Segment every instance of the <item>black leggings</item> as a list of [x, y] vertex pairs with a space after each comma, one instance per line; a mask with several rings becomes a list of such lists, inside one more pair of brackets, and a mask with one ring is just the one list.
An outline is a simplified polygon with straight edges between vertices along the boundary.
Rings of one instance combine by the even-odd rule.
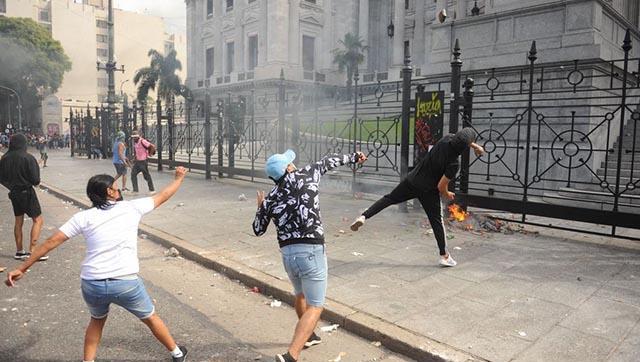
[[417, 198], [420, 202], [429, 220], [435, 236], [438, 246], [440, 255], [446, 255], [446, 237], [442, 214], [441, 202], [439, 193], [435, 192], [424, 192], [415, 188], [405, 179], [392, 191], [377, 201], [361, 214], [367, 219], [372, 217], [389, 206]]

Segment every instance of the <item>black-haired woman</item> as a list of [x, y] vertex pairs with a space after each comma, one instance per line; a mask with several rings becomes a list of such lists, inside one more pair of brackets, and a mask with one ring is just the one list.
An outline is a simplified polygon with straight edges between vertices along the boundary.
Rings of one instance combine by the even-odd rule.
[[91, 319], [86, 331], [84, 345], [84, 361], [94, 361], [111, 302], [119, 305], [133, 314], [149, 327], [153, 334], [170, 352], [174, 361], [184, 361], [187, 353], [186, 347], [177, 346], [168, 329], [155, 312], [154, 306], [141, 280], [138, 276], [139, 264], [137, 253], [137, 241], [138, 227], [141, 217], [161, 205], [174, 195], [182, 183], [186, 173], [184, 167], [177, 167], [174, 181], [155, 196], [129, 201], [116, 201], [122, 198], [113, 177], [109, 175], [95, 175], [88, 182], [86, 192], [94, 208], [78, 212], [53, 235], [33, 251], [32, 255], [15, 270], [9, 273], [5, 285], [12, 287], [39, 258], [47, 254], [68, 239], [80, 234], [84, 236], [87, 245], [86, 254], [81, 266], [81, 284], [82, 294], [91, 314]]

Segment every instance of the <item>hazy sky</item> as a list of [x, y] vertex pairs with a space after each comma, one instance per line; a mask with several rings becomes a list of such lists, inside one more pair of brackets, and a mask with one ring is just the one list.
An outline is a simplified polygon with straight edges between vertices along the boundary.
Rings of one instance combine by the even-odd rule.
[[114, 7], [126, 10], [163, 17], [168, 31], [172, 33], [186, 33], [186, 6], [184, 0], [114, 0]]

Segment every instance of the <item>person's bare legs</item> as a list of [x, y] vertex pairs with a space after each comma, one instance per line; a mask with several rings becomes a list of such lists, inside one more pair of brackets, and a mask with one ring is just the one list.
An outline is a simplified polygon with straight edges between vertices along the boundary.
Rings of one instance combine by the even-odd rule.
[[23, 238], [22, 229], [24, 221], [24, 215], [20, 215], [22, 216], [16, 216], [15, 218], [14, 231], [14, 235], [16, 246], [16, 251], [19, 252], [23, 251]]
[[30, 235], [31, 239], [30, 240], [30, 252], [33, 252], [35, 248], [40, 235], [43, 224], [43, 217], [44, 216], [40, 215], [33, 219], [33, 222]]
[[154, 313], [151, 317], [141, 320], [144, 324], [148, 326], [151, 331], [161, 344], [163, 344], [168, 351], [173, 351], [177, 346], [167, 327], [158, 315]]
[[127, 178], [126, 173], [122, 175], [122, 190], [126, 189], [126, 180]]
[[296, 295], [295, 304], [295, 309], [299, 320], [307, 310], [306, 298], [305, 300], [304, 294], [300, 293], [302, 294]]
[[311, 335], [315, 328], [320, 318], [323, 308], [324, 307], [318, 307], [307, 305], [306, 310], [300, 318], [296, 326], [293, 338], [288, 350], [289, 354], [295, 359], [299, 359], [300, 353], [303, 348], [305, 343]]
[[85, 333], [84, 348], [84, 361], [90, 361], [95, 360], [97, 353], [97, 349], [101, 339], [103, 329], [107, 319], [107, 317], [100, 319], [96, 319], [92, 317], [88, 326]]

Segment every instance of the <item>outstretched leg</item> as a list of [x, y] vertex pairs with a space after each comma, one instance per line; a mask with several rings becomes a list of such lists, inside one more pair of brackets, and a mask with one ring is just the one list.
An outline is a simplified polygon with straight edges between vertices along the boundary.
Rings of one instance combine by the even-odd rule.
[[351, 230], [356, 231], [364, 224], [365, 220], [370, 218], [386, 208], [392, 205], [407, 201], [416, 197], [415, 189], [412, 187], [408, 180], [405, 179], [392, 190], [391, 193], [387, 194], [377, 201], [366, 210], [351, 224]]

